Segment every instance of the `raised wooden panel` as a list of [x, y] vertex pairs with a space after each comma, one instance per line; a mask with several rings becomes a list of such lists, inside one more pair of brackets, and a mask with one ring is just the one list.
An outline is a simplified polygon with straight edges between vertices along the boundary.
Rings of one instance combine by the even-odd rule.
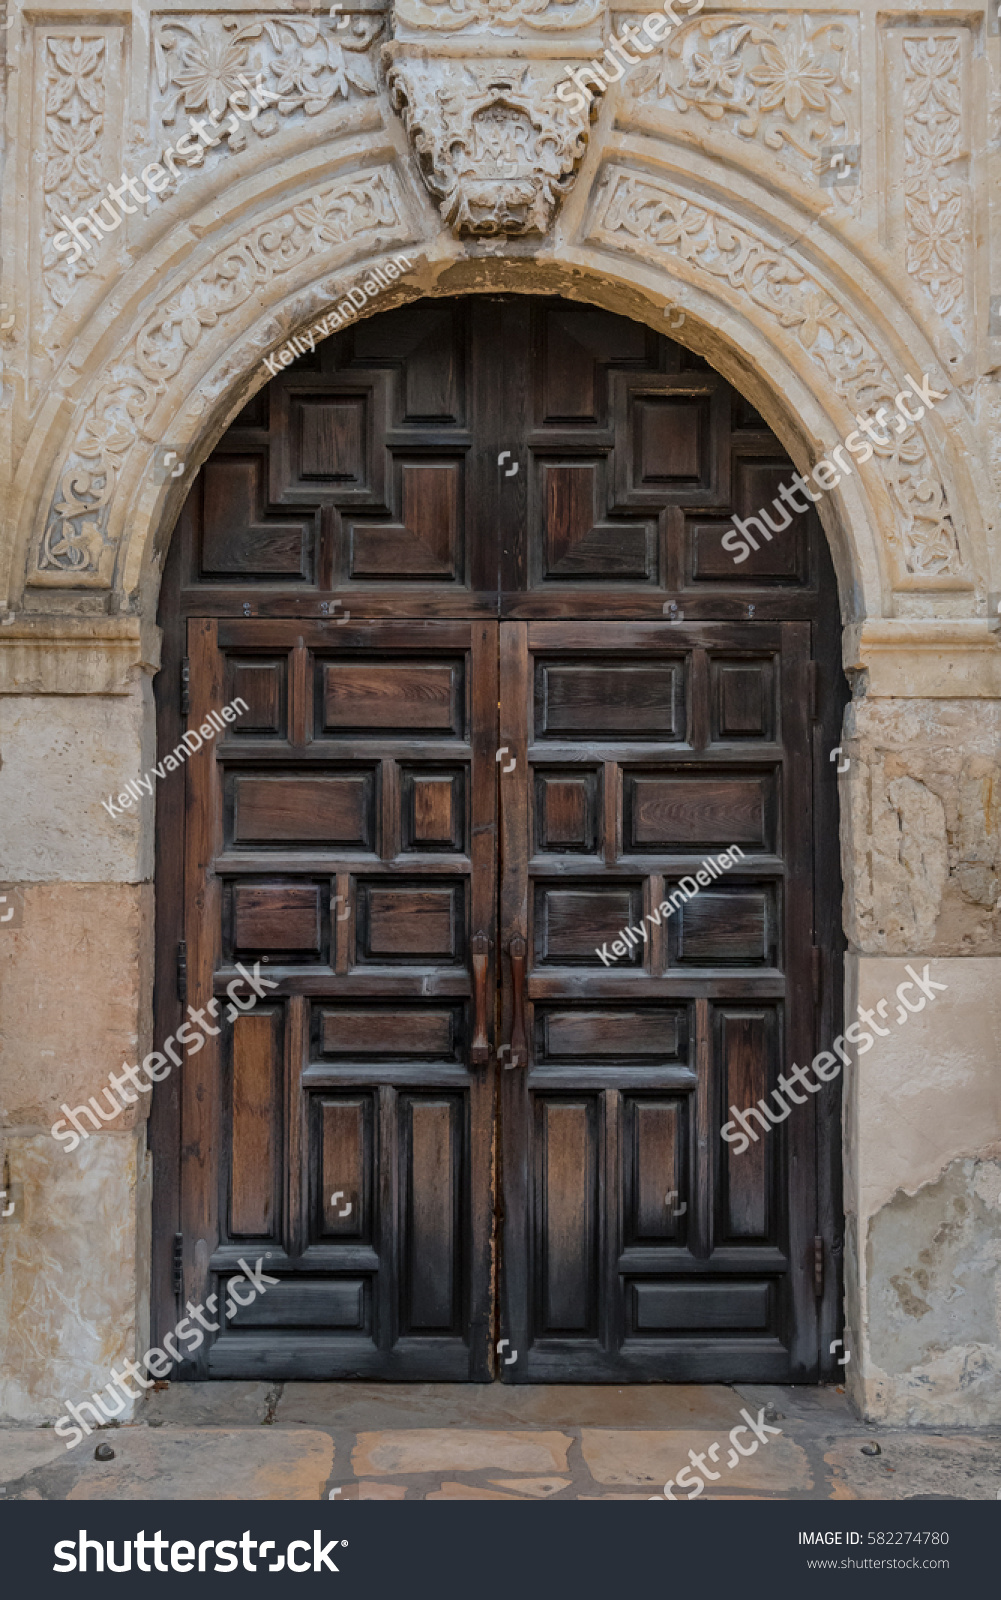
[[577, 853], [594, 854], [598, 848], [600, 836], [601, 774], [597, 769], [586, 769], [573, 774], [548, 772], [536, 770], [534, 775], [535, 791], [535, 828], [534, 849], [536, 853]]
[[243, 579], [247, 577], [278, 579], [308, 579], [312, 573], [313, 519], [296, 520], [264, 512], [267, 465], [263, 455], [246, 456], [211, 457], [201, 469], [203, 515], [199, 575], [203, 579]]
[[[642, 913], [640, 887], [616, 884], [588, 887], [558, 887], [536, 882], [535, 889], [535, 959], [538, 964], [566, 964], [604, 967], [597, 952], [602, 945], [618, 938], [621, 929], [628, 924], [638, 924]], [[642, 964], [643, 943], [641, 937], [636, 949], [622, 958], [622, 966]]]
[[321, 896], [319, 886], [314, 884], [251, 885], [242, 883], [233, 886], [233, 943], [236, 953], [264, 951], [319, 953], [321, 946]]
[[536, 663], [536, 736], [554, 738], [639, 738], [673, 742], [684, 737], [684, 662], [668, 660], [642, 664], [628, 661], [552, 662], [543, 660]]
[[652, 776], [626, 769], [624, 773], [624, 852], [685, 852], [728, 848], [735, 844], [743, 849], [774, 850], [774, 807], [772, 774], [763, 772], [703, 774], [684, 772]]
[[626, 1238], [629, 1243], [645, 1243], [683, 1239], [687, 1232], [688, 1191], [685, 1181], [684, 1148], [684, 1115], [687, 1102], [676, 1099], [647, 1100], [629, 1097], [625, 1104], [625, 1192]]
[[297, 477], [303, 481], [313, 481], [354, 488], [364, 488], [368, 482], [365, 459], [368, 399], [363, 393], [318, 395], [293, 394], [290, 398], [290, 423]]
[[560, 1010], [544, 1011], [537, 1007], [536, 1016], [540, 1031], [543, 1058], [555, 1061], [594, 1061], [601, 1064], [610, 1061], [648, 1060], [660, 1063], [686, 1060], [687, 1049], [687, 1017], [684, 1008], [635, 1008]]
[[462, 769], [436, 771], [402, 767], [400, 777], [402, 851], [407, 852], [460, 852], [466, 847], [466, 772]]
[[375, 811], [375, 770], [314, 775], [236, 776], [231, 778], [232, 820], [231, 840], [235, 845], [290, 845], [327, 844], [345, 849], [373, 851], [377, 834]]
[[647, 579], [655, 574], [655, 527], [647, 522], [606, 521], [601, 519], [601, 469], [597, 463], [542, 464], [543, 475], [545, 576], [551, 578]]
[[538, 1162], [537, 1189], [537, 1249], [541, 1278], [537, 1286], [538, 1333], [543, 1334], [586, 1334], [595, 1332], [597, 1310], [596, 1297], [597, 1106], [593, 1098], [567, 1100], [538, 1097], [536, 1101]]
[[[721, 542], [734, 525], [732, 515], [718, 518], [693, 518], [685, 528], [688, 547], [687, 563], [692, 581], [805, 585], [809, 572], [809, 532], [816, 515], [811, 509], [799, 514], [777, 495], [783, 485], [792, 489], [793, 468], [787, 460], [777, 457], [735, 456], [733, 463], [733, 508], [742, 525], [749, 528], [751, 536], [746, 553], [734, 548], [738, 540], [731, 539], [726, 549]], [[805, 504], [806, 497], [796, 490], [799, 505]]]
[[406, 1211], [403, 1230], [406, 1265], [401, 1323], [408, 1332], [450, 1332], [455, 1328], [459, 1307], [461, 1278], [460, 1227], [462, 1164], [460, 1102], [457, 1096], [404, 1097], [401, 1104], [403, 1123], [401, 1142], [404, 1164], [402, 1189]]
[[709, 440], [709, 401], [685, 396], [647, 395], [636, 399], [633, 409], [633, 482], [638, 487], [696, 485], [709, 480], [709, 468], [705, 456]]
[[455, 461], [444, 463], [424, 462], [401, 465], [402, 523], [374, 524], [358, 518], [351, 522], [350, 576], [369, 579], [432, 578], [460, 579], [462, 558], [461, 519], [462, 491], [461, 462]]
[[233, 1237], [270, 1237], [276, 1229], [276, 1164], [280, 1126], [279, 1111], [281, 1097], [280, 1054], [281, 1033], [279, 1013], [260, 1011], [236, 1017], [232, 1027], [232, 1070], [230, 1200], [229, 1234]]
[[269, 658], [242, 658], [231, 655], [226, 658], [226, 705], [241, 697], [249, 709], [239, 712], [236, 722], [230, 724], [226, 736], [234, 738], [255, 738], [268, 737], [282, 739], [287, 738], [288, 698], [287, 692], [288, 672], [288, 656]]
[[[775, 1016], [773, 1010], [721, 1009], [717, 1017], [720, 1080], [722, 1087], [721, 1125], [749, 1107], [755, 1107], [768, 1091], [771, 1059], [774, 1049]], [[760, 1239], [768, 1236], [770, 1215], [768, 1179], [771, 1168], [771, 1141], [780, 1136], [777, 1129], [763, 1130], [760, 1111], [748, 1120], [757, 1140], [752, 1137], [747, 1148], [737, 1155], [733, 1141], [721, 1141], [722, 1158], [726, 1169], [726, 1234], [735, 1239]], [[769, 1110], [779, 1109], [769, 1100]]]
[[404, 1059], [408, 1058], [449, 1059], [456, 1055], [459, 1018], [455, 1009], [391, 1008], [388, 1001], [379, 1006], [362, 1009], [343, 1007], [321, 1012], [320, 1047], [325, 1055], [352, 1058]]
[[371, 1223], [369, 1215], [373, 1165], [373, 1103], [370, 1094], [335, 1097], [326, 1094], [314, 1097], [314, 1110], [319, 1122], [317, 1136], [319, 1140], [318, 1189], [314, 1202], [322, 1236], [357, 1240], [370, 1237]]
[[[368, 1330], [370, 1321], [368, 1285], [364, 1279], [343, 1277], [320, 1279], [295, 1276], [269, 1286], [264, 1294], [258, 1294], [250, 1305], [240, 1309], [233, 1321], [237, 1326], [279, 1330], [286, 1328], [301, 1330], [363, 1332]], [[246, 1299], [246, 1290], [241, 1286], [240, 1292]]]
[[711, 741], [773, 740], [776, 735], [776, 674], [774, 661], [728, 660], [716, 658], [710, 662], [711, 684]]
[[[737, 889], [728, 886], [716, 891], [704, 888], [690, 900], [676, 907], [670, 933], [672, 961], [678, 965], [719, 966], [762, 966], [771, 964], [777, 940], [773, 891], [771, 887]], [[674, 892], [676, 883], [667, 881], [664, 895]]]
[[459, 884], [413, 886], [390, 883], [367, 882], [358, 884], [358, 960], [364, 962], [417, 963], [428, 960], [452, 964], [460, 959], [464, 943], [463, 912], [463, 889]]
[[324, 661], [319, 664], [322, 711], [318, 720], [321, 733], [406, 736], [418, 732], [460, 736], [463, 722], [463, 673], [460, 663], [423, 661], [411, 662], [365, 661]]
[[768, 1282], [670, 1284], [650, 1282], [632, 1283], [633, 1326], [636, 1333], [655, 1333], [740, 1330], [765, 1332], [770, 1322], [770, 1291]]

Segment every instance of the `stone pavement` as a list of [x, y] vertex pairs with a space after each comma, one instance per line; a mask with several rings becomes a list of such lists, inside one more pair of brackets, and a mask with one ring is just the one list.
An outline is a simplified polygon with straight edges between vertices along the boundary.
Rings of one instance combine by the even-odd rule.
[[[168, 1385], [149, 1396], [139, 1421], [97, 1431], [70, 1452], [49, 1427], [0, 1429], [0, 1479], [6, 1500], [304, 1499], [452, 1500], [650, 1500], [697, 1455], [719, 1447], [706, 1464], [721, 1477], [707, 1484], [702, 1498], [839, 1500], [997, 1499], [1001, 1490], [1001, 1432], [909, 1431], [859, 1423], [840, 1389], [743, 1386], [532, 1386], [425, 1384], [212, 1382]], [[755, 1420], [762, 1408], [774, 1433], [750, 1455], [738, 1458], [728, 1439], [745, 1408]], [[95, 1460], [95, 1449], [106, 1444], [115, 1452], [111, 1461]]]

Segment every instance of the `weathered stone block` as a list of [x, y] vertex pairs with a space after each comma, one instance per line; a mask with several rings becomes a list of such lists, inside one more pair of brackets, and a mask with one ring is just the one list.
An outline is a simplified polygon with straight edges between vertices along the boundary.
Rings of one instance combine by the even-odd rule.
[[[45, 1129], [54, 1160], [61, 1165], [76, 1159], [47, 1134], [65, 1100], [72, 1108], [103, 1092], [110, 1073], [148, 1053], [152, 986], [152, 885], [105, 884], [36, 884], [26, 886], [22, 927], [0, 933], [0, 1124]], [[148, 1097], [143, 1096], [114, 1120], [114, 1129], [120, 1133], [145, 1117]]]

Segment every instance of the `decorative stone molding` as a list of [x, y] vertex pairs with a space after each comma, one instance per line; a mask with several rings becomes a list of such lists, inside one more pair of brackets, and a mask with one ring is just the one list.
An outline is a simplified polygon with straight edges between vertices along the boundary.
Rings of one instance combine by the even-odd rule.
[[[672, 184], [611, 165], [588, 237], [617, 250], [637, 254], [662, 267], [665, 255], [673, 255], [774, 320], [819, 370], [852, 415], [892, 404], [899, 385], [881, 355], [850, 313], [793, 251], [723, 214], [701, 195], [694, 200]], [[929, 580], [934, 587], [951, 581], [969, 584], [969, 575], [960, 548], [950, 500], [921, 426], [912, 424], [875, 449], [874, 458], [896, 514], [890, 534], [901, 571], [912, 580]]]
[[[806, 181], [819, 182], [824, 162], [820, 151], [830, 147], [859, 144], [861, 112], [858, 82], [858, 18], [845, 13], [780, 11], [765, 15], [714, 10], [683, 22], [648, 60], [626, 78], [625, 92], [638, 99], [660, 98], [679, 114], [691, 113], [786, 160]], [[857, 214], [861, 207], [861, 178], [854, 182], [832, 184], [829, 192], [838, 206]]]
[[902, 185], [887, 194], [889, 230], [896, 252], [934, 311], [961, 345], [968, 345], [973, 261], [973, 201], [971, 180], [970, 75], [971, 40], [969, 27], [957, 20], [956, 26], [919, 26], [913, 16], [888, 19], [883, 35], [885, 93], [888, 103], [901, 107], [900, 114], [887, 122], [887, 161], [890, 172], [902, 176]]
[[[0, 625], [0, 695], [129, 695], [136, 679], [144, 673], [152, 675], [159, 669], [159, 630], [144, 629], [137, 617], [91, 618], [21, 619]], [[145, 637], [152, 631], [156, 637]]]
[[867, 671], [866, 698], [927, 698], [942, 699], [976, 697], [1001, 700], [1001, 638], [986, 619], [955, 620], [929, 619], [873, 619], [860, 624], [849, 624], [844, 633], [843, 658], [846, 671]]
[[561, 201], [572, 185], [588, 143], [589, 118], [585, 112], [571, 112], [554, 98], [554, 86], [564, 78], [562, 64], [509, 61], [424, 62], [396, 56], [391, 45], [386, 51], [388, 84], [412, 145], [426, 188], [439, 204], [442, 219], [459, 236], [483, 237], [541, 235], [549, 229]]
[[93, 203], [103, 188], [106, 164], [113, 161], [121, 142], [115, 127], [106, 125], [109, 79], [121, 72], [120, 29], [80, 30], [70, 32], [53, 30], [39, 35], [38, 46], [43, 66], [41, 124], [37, 131], [41, 146], [43, 203], [40, 219], [42, 236], [42, 281], [50, 305], [60, 309], [68, 303], [79, 280], [94, 271], [86, 256], [72, 266], [54, 249], [52, 239], [61, 228], [60, 213], [73, 217]]
[[248, 301], [267, 299], [280, 281], [310, 257], [327, 255], [337, 245], [406, 236], [405, 213], [395, 173], [388, 169], [329, 185], [249, 229], [181, 287], [174, 287], [145, 320], [127, 355], [115, 365], [86, 409], [50, 510], [31, 582], [35, 586], [110, 588], [117, 551], [118, 530], [113, 526], [112, 505], [127, 457], [134, 453], [147, 454], [156, 441], [149, 431], [151, 417], [168, 387], [195, 358], [203, 338]]

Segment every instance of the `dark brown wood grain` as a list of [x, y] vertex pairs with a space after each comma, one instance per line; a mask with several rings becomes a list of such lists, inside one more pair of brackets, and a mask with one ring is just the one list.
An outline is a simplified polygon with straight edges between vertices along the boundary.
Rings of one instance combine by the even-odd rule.
[[[837, 1083], [738, 1156], [719, 1136], [730, 1104], [749, 1105], [838, 1031], [841, 951], [836, 789], [826, 756], [838, 737], [845, 692], [831, 561], [812, 509], [737, 566], [720, 544], [732, 513], [755, 516], [792, 469], [760, 418], [708, 364], [645, 326], [581, 303], [482, 294], [403, 307], [338, 334], [274, 379], [233, 423], [197, 476], [169, 553], [161, 602], [165, 668], [156, 686], [161, 752], [237, 696], [246, 709], [158, 795], [157, 1037], [179, 1025], [176, 943], [187, 940], [188, 1001], [219, 1004], [220, 1030], [153, 1099], [157, 1325], [174, 1326], [173, 1236], [182, 1234], [183, 1297], [224, 1290], [242, 1252], [266, 1243], [279, 1285], [180, 1375], [575, 1381], [806, 1381], [833, 1370], [825, 1346], [838, 1330], [840, 1243]], [[225, 1017], [236, 964], [258, 963], [277, 985], [249, 1016]], [[732, 844], [745, 853], [680, 900], [677, 887]], [[820, 1301], [813, 1296], [813, 1236], [823, 1234], [830, 1271]], [[171, 675], [190, 656], [190, 724], [181, 720]], [[519, 1361], [494, 1369], [496, 1339], [509, 1338]], [[632, 929], [608, 965], [599, 957]]]

